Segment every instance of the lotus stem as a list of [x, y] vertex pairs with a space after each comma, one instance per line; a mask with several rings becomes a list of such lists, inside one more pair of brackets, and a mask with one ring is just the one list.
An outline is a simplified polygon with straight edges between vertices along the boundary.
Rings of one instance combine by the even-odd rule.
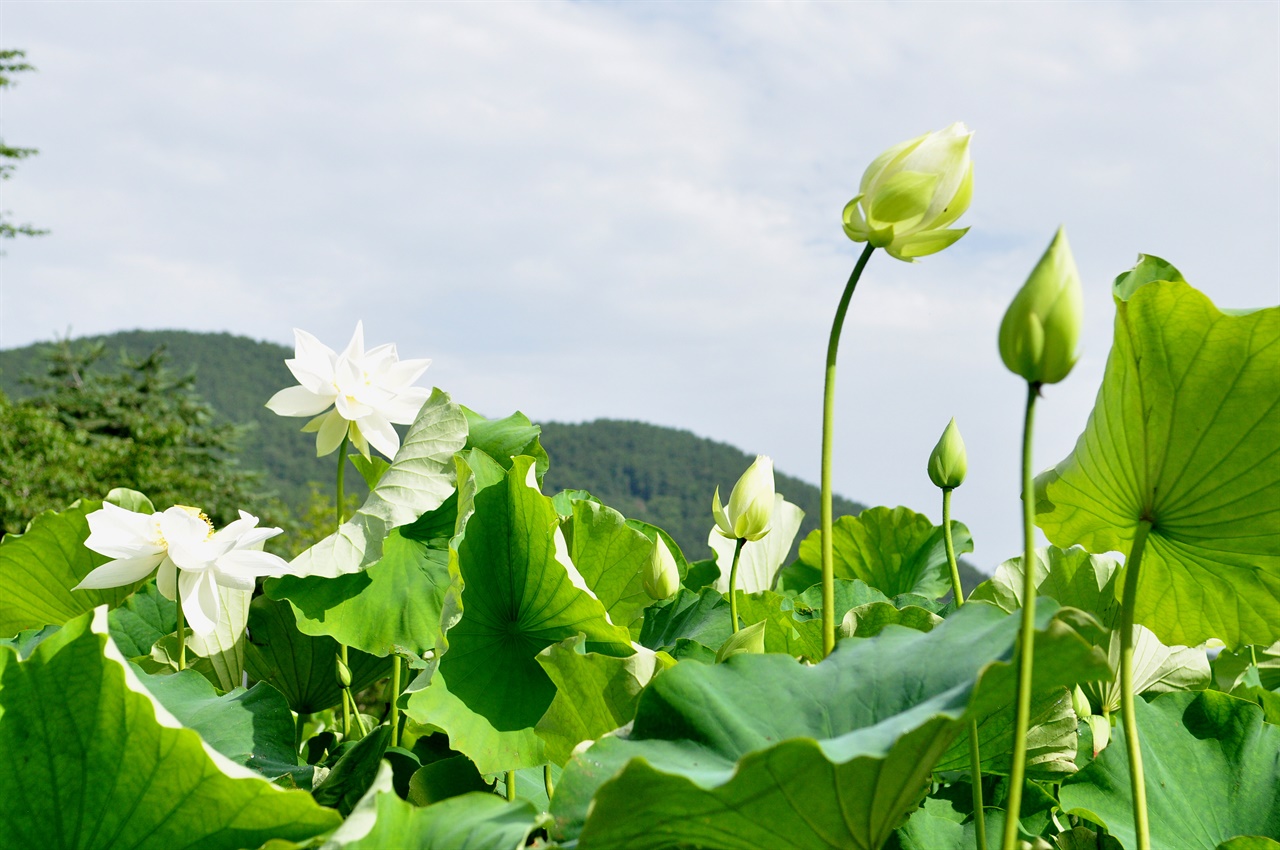
[[554, 785], [551, 773], [551, 763], [546, 763], [543, 768], [543, 773], [544, 785], [549, 801], [553, 794]]
[[516, 772], [513, 770], [508, 770], [505, 777], [506, 797], [509, 802], [513, 802], [516, 797]]
[[298, 712], [296, 717], [295, 726], [295, 752], [300, 752], [304, 737], [305, 731], [305, 727], [310, 715], [302, 712]]
[[390, 746], [399, 746], [400, 733], [399, 728], [399, 713], [397, 705], [401, 687], [401, 661], [399, 657], [393, 654], [392, 656], [393, 666], [390, 686], [391, 690], [390, 697], [390, 717], [391, 735]]
[[729, 580], [729, 595], [732, 632], [736, 634], [739, 630], [738, 612], [736, 596], [736, 584], [740, 555], [746, 540], [739, 537], [735, 542], [735, 547]]
[[1034, 495], [1032, 477], [1032, 439], [1035, 402], [1039, 395], [1040, 383], [1028, 382], [1022, 450], [1022, 487], [1024, 547], [1021, 622], [1017, 651], [1018, 671], [1015, 722], [1006, 819], [1002, 844], [1003, 850], [1016, 850], [1021, 802], [1025, 776], [1027, 734], [1029, 722], [1032, 679], [1036, 597], [1034, 535]]
[[[976, 718], [970, 721], [969, 735], [970, 739], [971, 779], [977, 843], [977, 850], [987, 850], [984, 806], [978, 724]], [[957, 563], [951, 529], [951, 514], [950, 507], [952, 488], [942, 488], [943, 500], [943, 520], [944, 540], [952, 584], [954, 597], [957, 607], [963, 606], [965, 600]]]
[[1152, 523], [1145, 519], [1139, 523], [1125, 568], [1125, 577], [1120, 622], [1120, 671], [1122, 698], [1121, 707], [1129, 762], [1135, 832], [1138, 850], [1151, 850], [1143, 766], [1136, 717], [1133, 677], [1133, 652], [1134, 609], [1141, 559]]
[[[344, 494], [344, 482], [345, 468], [347, 460], [346, 453], [349, 443], [349, 435], [344, 435], [338, 451], [338, 460], [336, 476], [335, 530], [339, 530], [343, 522]], [[339, 682], [343, 689], [341, 720], [344, 739], [350, 737], [351, 721], [349, 703], [354, 704], [354, 699], [349, 688], [349, 683], [342, 681], [342, 676], [338, 675]], [[339, 652], [342, 664], [349, 671], [348, 653], [346, 645], [339, 642]]]
[[874, 248], [869, 242], [859, 257], [843, 292], [834, 318], [827, 351], [824, 388], [821, 474], [821, 527], [822, 612], [823, 650], [824, 657], [834, 651], [836, 628], [835, 622], [832, 488], [832, 458], [835, 384], [838, 345], [846, 313], [854, 291]]

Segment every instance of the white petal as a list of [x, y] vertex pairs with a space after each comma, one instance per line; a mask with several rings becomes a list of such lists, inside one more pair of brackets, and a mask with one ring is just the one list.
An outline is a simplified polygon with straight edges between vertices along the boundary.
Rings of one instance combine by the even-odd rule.
[[380, 375], [399, 361], [395, 344], [383, 344], [366, 352], [360, 363], [363, 372], [371, 377]]
[[177, 596], [177, 569], [172, 560], [166, 557], [159, 566], [157, 573], [157, 589], [167, 599], [174, 600]]
[[92, 550], [112, 558], [123, 558], [136, 557], [149, 553], [163, 553], [164, 549], [159, 543], [158, 519], [156, 515], [141, 514], [121, 508], [109, 502], [104, 502], [103, 507], [87, 516], [90, 533], [84, 544]]
[[323, 364], [327, 363], [331, 364], [337, 356], [333, 350], [321, 342], [313, 335], [295, 327], [295, 358], [306, 368], [313, 370], [318, 368], [323, 369]]
[[357, 424], [361, 433], [370, 444], [389, 459], [393, 459], [400, 445], [399, 436], [385, 416], [374, 412], [360, 419]]
[[376, 406], [377, 410], [392, 423], [408, 425], [415, 420], [422, 407], [430, 397], [430, 390], [414, 387], [397, 394], [390, 402]]
[[335, 410], [326, 416], [322, 421], [318, 430], [317, 439], [317, 456], [325, 456], [334, 452], [340, 445], [348, 427], [348, 422]]
[[184, 571], [179, 574], [178, 581], [184, 615], [188, 624], [196, 634], [207, 635], [214, 631], [221, 612], [221, 603], [211, 574], [207, 572], [192, 573]]
[[[289, 563], [277, 555], [260, 551], [237, 549], [219, 558], [216, 567], [217, 582], [226, 586], [235, 586], [239, 589], [252, 589], [252, 579], [259, 576], [281, 576], [289, 573]], [[245, 587], [228, 583], [243, 578], [249, 579], [249, 587]]]
[[144, 557], [113, 560], [91, 571], [73, 590], [110, 588], [128, 585], [146, 578], [165, 559], [162, 553]]
[[352, 421], [357, 420], [370, 414], [375, 408], [363, 402], [354, 395], [346, 395], [340, 394], [335, 399], [335, 409], [345, 420]]
[[365, 355], [364, 348], [364, 336], [362, 321], [358, 321], [352, 338], [345, 350], [339, 355], [339, 359], [346, 358], [350, 360], [359, 361], [363, 359]]
[[398, 362], [389, 366], [386, 370], [379, 374], [380, 383], [385, 387], [394, 391], [398, 391], [411, 385], [421, 376], [432, 363], [431, 359], [411, 359]]
[[325, 411], [333, 402], [333, 394], [325, 395], [316, 393], [304, 386], [297, 386], [283, 389], [272, 396], [265, 406], [276, 414], [284, 416], [313, 416]]

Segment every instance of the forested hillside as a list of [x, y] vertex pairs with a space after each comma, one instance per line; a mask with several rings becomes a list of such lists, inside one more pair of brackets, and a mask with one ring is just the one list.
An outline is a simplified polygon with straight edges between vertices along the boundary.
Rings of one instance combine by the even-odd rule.
[[[624, 515], [649, 521], [669, 531], [691, 559], [708, 557], [707, 535], [711, 528], [711, 495], [718, 485], [725, 499], [754, 456], [737, 448], [676, 429], [638, 422], [599, 420], [585, 424], [543, 423], [542, 442], [552, 461], [543, 488], [549, 493], [566, 488], [586, 489]], [[195, 390], [227, 421], [252, 426], [241, 442], [240, 466], [264, 472], [267, 486], [299, 514], [305, 513], [311, 482], [318, 482], [326, 492], [331, 485], [333, 458], [315, 458], [313, 435], [300, 433], [301, 420], [280, 418], [263, 407], [266, 400], [279, 389], [294, 382], [283, 361], [293, 353], [284, 346], [226, 334], [177, 331], [133, 331], [73, 341], [76, 347], [102, 341], [107, 351], [97, 368], [119, 368], [121, 354], [142, 359], [160, 345], [165, 345], [171, 369], [195, 372]], [[14, 399], [31, 393], [21, 378], [43, 374], [56, 344], [46, 343], [0, 352], [0, 389]], [[796, 543], [819, 524], [819, 490], [814, 486], [778, 471], [776, 489], [807, 513]], [[858, 513], [864, 506], [836, 496], [835, 515]], [[962, 561], [962, 573], [966, 587], [981, 579]], [[358, 476], [348, 475], [348, 487], [359, 487]]]

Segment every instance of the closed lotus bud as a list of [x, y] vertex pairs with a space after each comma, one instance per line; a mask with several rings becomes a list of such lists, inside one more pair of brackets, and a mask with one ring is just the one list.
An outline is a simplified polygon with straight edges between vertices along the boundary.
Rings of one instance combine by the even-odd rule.
[[765, 654], [765, 620], [743, 628], [730, 636], [721, 646], [716, 655], [716, 662], [720, 663], [735, 655], [742, 654]]
[[968, 208], [971, 200], [973, 171], [969, 151], [972, 134], [963, 123], [958, 122], [942, 130], [926, 134], [888, 149], [868, 167], [862, 178], [858, 194], [845, 207], [843, 216], [845, 235], [857, 242], [867, 242], [900, 260], [909, 261], [941, 251], [962, 237], [968, 230], [949, 228]]
[[953, 489], [961, 485], [965, 479], [967, 471], [967, 455], [965, 446], [954, 418], [952, 418], [930, 456], [928, 463], [928, 474], [931, 480], [936, 486], [945, 490]]
[[678, 567], [670, 550], [662, 536], [658, 534], [644, 573], [643, 586], [646, 593], [654, 600], [663, 600], [669, 598], [680, 588], [680, 577]]
[[336, 662], [336, 673], [338, 681], [343, 688], [350, 688], [352, 680], [351, 673], [348, 667], [343, 661], [340, 655], [335, 656]]
[[713, 497], [713, 512], [718, 532], [726, 538], [753, 541], [764, 537], [770, 529], [775, 500], [774, 478], [772, 460], [766, 456], [758, 456], [734, 487], [727, 508], [722, 506], [717, 487]]
[[1083, 719], [1092, 715], [1092, 709], [1089, 700], [1081, 687], [1077, 684], [1071, 693], [1073, 709], [1079, 718]]
[[1077, 346], [1083, 322], [1083, 297], [1078, 272], [1063, 229], [1059, 228], [1052, 242], [1011, 304], [1002, 321], [999, 333], [999, 350], [1005, 366], [1032, 384], [1050, 384], [1059, 382], [1069, 374], [1078, 359]]

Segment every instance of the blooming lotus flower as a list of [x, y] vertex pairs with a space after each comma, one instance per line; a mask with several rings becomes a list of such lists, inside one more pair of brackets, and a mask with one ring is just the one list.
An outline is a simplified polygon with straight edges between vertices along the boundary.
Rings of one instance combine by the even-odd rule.
[[768, 456], [757, 456], [755, 460], [734, 486], [727, 509], [722, 506], [717, 486], [713, 498], [713, 512], [718, 532], [726, 538], [753, 541], [763, 537], [770, 531], [775, 498], [774, 476], [772, 461]]
[[365, 352], [362, 322], [358, 322], [352, 339], [342, 353], [338, 354], [307, 332], [295, 328], [295, 357], [284, 361], [300, 384], [277, 392], [265, 405], [275, 413], [285, 416], [314, 416], [302, 429], [306, 432], [317, 432], [317, 456], [324, 456], [336, 450], [346, 435], [354, 446], [367, 459], [370, 445], [389, 458], [394, 458], [400, 444], [393, 424], [410, 425], [430, 393], [424, 388], [411, 386], [431, 364], [429, 359], [399, 360], [395, 345], [387, 343]]
[[264, 541], [282, 532], [280, 528], [257, 528], [258, 518], [241, 510], [239, 519], [216, 532], [207, 517], [196, 508], [178, 505], [150, 515], [133, 512], [105, 502], [102, 508], [87, 515], [91, 532], [84, 545], [94, 551], [115, 559], [90, 572], [74, 589], [97, 589], [127, 585], [144, 579], [157, 570], [157, 587], [169, 599], [181, 598], [183, 612], [194, 633], [206, 636], [214, 631], [223, 609], [216, 585], [241, 590], [252, 590], [256, 577], [285, 575], [289, 567], [281, 557], [260, 551]]
[[867, 242], [901, 260], [908, 261], [941, 251], [961, 238], [969, 229], [948, 229], [969, 207], [972, 191], [972, 166], [969, 150], [972, 134], [963, 123], [957, 122], [942, 130], [926, 134], [895, 146], [882, 153], [864, 172], [858, 193], [845, 207], [843, 216], [846, 235], [856, 242]]

